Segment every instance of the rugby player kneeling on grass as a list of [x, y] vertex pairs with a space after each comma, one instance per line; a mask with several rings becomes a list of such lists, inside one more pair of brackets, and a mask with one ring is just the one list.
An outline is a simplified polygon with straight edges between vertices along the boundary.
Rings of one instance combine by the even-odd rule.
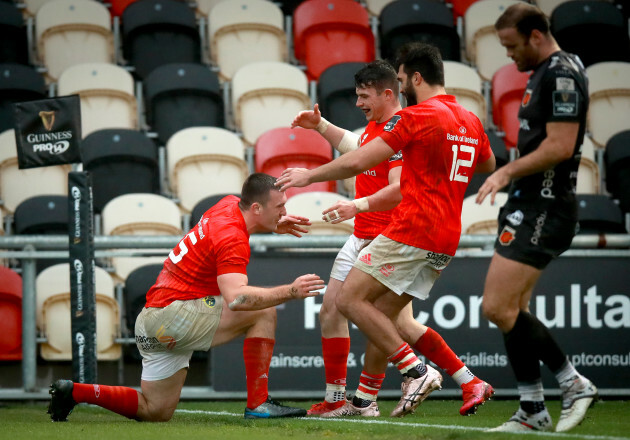
[[141, 393], [129, 387], [74, 383], [69, 380], [58, 380], [50, 385], [51, 400], [48, 411], [53, 421], [65, 421], [77, 403], [88, 403], [97, 405], [129, 418], [144, 421], [170, 421], [179, 400], [193, 351], [205, 351], [245, 334], [243, 351], [246, 371], [247, 399], [244, 418], [272, 418], [305, 416], [306, 410], [282, 405], [268, 398], [268, 375], [275, 340], [276, 314], [275, 306], [293, 299], [301, 299], [317, 295], [325, 285], [318, 275], [309, 274], [298, 277], [293, 283], [271, 288], [249, 287], [246, 269], [250, 258], [249, 238], [251, 233], [273, 232], [298, 236], [308, 231], [302, 227], [311, 224], [307, 218], [287, 215], [285, 207], [286, 194], [277, 190], [274, 177], [256, 172], [248, 177], [242, 188], [242, 198], [227, 196], [205, 213], [199, 221], [170, 253], [156, 282], [147, 294], [147, 301], [135, 324], [136, 344], [143, 358]]

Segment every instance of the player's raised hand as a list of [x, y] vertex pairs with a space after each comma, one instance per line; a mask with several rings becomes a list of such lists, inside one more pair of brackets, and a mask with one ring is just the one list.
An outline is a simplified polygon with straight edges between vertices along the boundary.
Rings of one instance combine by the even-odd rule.
[[311, 224], [310, 220], [305, 217], [290, 215], [284, 215], [279, 221], [274, 232], [281, 234], [289, 234], [293, 235], [297, 237], [301, 237], [303, 233], [308, 233], [308, 229], [301, 227], [302, 226], [310, 226]]
[[280, 176], [276, 181], [275, 185], [279, 187], [280, 191], [284, 191], [289, 188], [294, 187], [302, 187], [306, 186], [310, 184], [309, 177], [310, 170], [303, 168], [289, 168], [284, 170]]
[[290, 291], [292, 297], [296, 299], [301, 299], [318, 295], [320, 290], [326, 286], [324, 282], [317, 274], [307, 274], [299, 277], [291, 284]]
[[340, 200], [338, 202], [322, 212], [323, 215], [322, 219], [327, 222], [334, 224], [353, 218], [358, 213], [357, 208], [355, 204], [351, 201]]
[[510, 178], [508, 174], [504, 171], [502, 167], [490, 175], [486, 180], [480, 187], [475, 200], [477, 204], [481, 204], [486, 197], [486, 196], [490, 195], [490, 201], [493, 206], [495, 202], [496, 194], [500, 189], [504, 187], [510, 182]]
[[313, 110], [309, 110], [301, 111], [297, 114], [292, 123], [290, 128], [301, 127], [307, 129], [315, 129], [321, 120], [321, 113], [319, 109], [317, 102], [314, 106]]

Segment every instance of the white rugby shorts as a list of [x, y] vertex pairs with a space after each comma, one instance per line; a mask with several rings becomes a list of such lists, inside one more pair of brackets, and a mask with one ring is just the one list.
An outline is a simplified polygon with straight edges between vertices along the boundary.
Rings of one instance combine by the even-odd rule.
[[343, 282], [354, 265], [361, 250], [369, 244], [373, 240], [367, 239], [361, 239], [352, 234], [338, 253], [331, 270], [330, 278], [332, 278]]
[[368, 274], [397, 294], [407, 293], [412, 296], [423, 300], [427, 298], [432, 287], [442, 271], [450, 262], [452, 256], [436, 253], [397, 242], [380, 234], [366, 247], [360, 252], [354, 267]]
[[143, 358], [142, 380], [149, 381], [156, 381], [170, 377], [183, 368], [188, 368], [193, 351], [206, 351], [210, 349], [213, 338], [219, 325], [224, 302], [222, 296], [208, 296], [200, 299], [175, 301], [164, 308], [143, 308], [136, 321], [135, 326], [136, 344]]

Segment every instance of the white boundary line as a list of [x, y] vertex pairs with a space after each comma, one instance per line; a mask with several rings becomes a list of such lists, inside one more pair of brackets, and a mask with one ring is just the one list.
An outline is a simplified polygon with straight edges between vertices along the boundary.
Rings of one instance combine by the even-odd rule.
[[[451, 430], [472, 431], [484, 431], [491, 427], [469, 427], [458, 425], [443, 425], [420, 423], [409, 423], [386, 420], [359, 418], [330, 418], [308, 417], [303, 417], [298, 420], [307, 420], [313, 422], [336, 422], [366, 424], [372, 424], [424, 428], [431, 428]], [[551, 436], [559, 438], [576, 438], [588, 440], [630, 440], [630, 437], [601, 436], [599, 435], [585, 435], [566, 433], [533, 431], [529, 432], [517, 432], [509, 434], [544, 436]], [[175, 413], [190, 414], [202, 414], [224, 416], [243, 417], [243, 413], [232, 413], [223, 411], [190, 410], [182, 409], [177, 409]]]

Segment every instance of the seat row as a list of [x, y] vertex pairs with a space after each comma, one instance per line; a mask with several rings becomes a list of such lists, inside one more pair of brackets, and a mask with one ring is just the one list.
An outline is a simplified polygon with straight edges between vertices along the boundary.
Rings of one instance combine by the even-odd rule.
[[[293, 10], [291, 31], [285, 29], [283, 12], [278, 5], [266, 0], [222, 1], [212, 5], [208, 13], [208, 26], [200, 30], [193, 9], [186, 4], [172, 0], [144, 0], [131, 3], [121, 14], [122, 30], [120, 34], [113, 32], [109, 13], [103, 5], [95, 1], [69, 0], [53, 0], [40, 7], [35, 20], [35, 39], [40, 60], [46, 67], [49, 80], [54, 81], [69, 64], [83, 62], [115, 62], [115, 34], [122, 42], [123, 56], [139, 78], [144, 78], [157, 66], [173, 62], [201, 62], [209, 58], [217, 67], [222, 80], [227, 80], [245, 63], [259, 61], [293, 61], [304, 65], [309, 79], [317, 79], [324, 70], [334, 64], [356, 61], [369, 62], [379, 55], [389, 60], [398, 46], [407, 41], [429, 41], [441, 48], [444, 59], [458, 61], [464, 56], [479, 72], [483, 79], [490, 80], [497, 69], [510, 62], [499, 43], [493, 27], [494, 22], [505, 8], [518, 0], [480, 0], [456, 5], [465, 7], [462, 23], [463, 32], [458, 30], [452, 13], [458, 9], [435, 0], [398, 0], [383, 7], [373, 28], [367, 9], [357, 2], [345, 0], [306, 0]], [[622, 12], [611, 3], [595, 0], [581, 0], [556, 5], [551, 16], [552, 30], [563, 49], [579, 54], [587, 66], [601, 61], [630, 61], [630, 40], [627, 23]]]

